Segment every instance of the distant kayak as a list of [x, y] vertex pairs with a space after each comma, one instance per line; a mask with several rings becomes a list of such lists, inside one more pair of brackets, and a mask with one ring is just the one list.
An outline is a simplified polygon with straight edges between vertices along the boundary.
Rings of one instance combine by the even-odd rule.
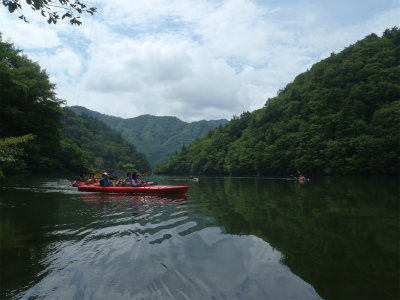
[[169, 179], [172, 180], [176, 180], [178, 181], [187, 180], [195, 182], [198, 182], [199, 180], [199, 178], [178, 178], [174, 179]]
[[84, 192], [92, 192], [115, 193], [128, 193], [159, 194], [186, 194], [189, 187], [187, 186], [161, 185], [154, 185], [137, 187], [127, 186], [114, 186], [116, 187], [111, 186], [107, 187], [96, 185], [79, 185], [77, 190]]

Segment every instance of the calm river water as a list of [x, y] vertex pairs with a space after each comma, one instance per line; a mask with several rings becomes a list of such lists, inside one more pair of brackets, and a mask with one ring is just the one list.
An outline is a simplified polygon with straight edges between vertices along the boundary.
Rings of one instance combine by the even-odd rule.
[[204, 299], [399, 299], [399, 178], [314, 178], [304, 183], [283, 178], [214, 178], [200, 177], [198, 182], [178, 181], [171, 177], [148, 177], [162, 184], [186, 184], [190, 186], [186, 196], [147, 196], [89, 193], [78, 192], [66, 179], [53, 177], [32, 177], [20, 178], [11, 176], [1, 181], [0, 208], [1, 217], [0, 224], [0, 295], [1, 299]]

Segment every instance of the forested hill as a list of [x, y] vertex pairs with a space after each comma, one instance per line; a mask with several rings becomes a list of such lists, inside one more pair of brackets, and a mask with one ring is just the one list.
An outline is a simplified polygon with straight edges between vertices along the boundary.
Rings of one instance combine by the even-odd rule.
[[49, 77], [39, 64], [32, 61], [20, 50], [16, 49], [11, 42], [3, 42], [1, 32], [0, 35], [0, 175], [29, 171], [38, 173], [57, 172], [61, 174], [68, 172], [79, 172], [95, 168], [102, 170], [107, 168], [136, 169], [142, 172], [151, 171], [151, 165], [147, 160], [145, 154], [138, 152], [135, 146], [123, 139], [121, 134], [94, 117], [76, 115], [73, 111], [61, 107], [65, 102], [56, 96], [56, 86], [49, 81]]
[[400, 122], [400, 32], [398, 28], [386, 29], [381, 38], [372, 34], [354, 44], [314, 65], [310, 70], [297, 76], [294, 81], [278, 92], [278, 96], [267, 101], [264, 107], [251, 113], [244, 113], [239, 117], [235, 117], [225, 126], [221, 126], [182, 150], [178, 155], [172, 157], [168, 164], [155, 170], [161, 173], [221, 174], [242, 175], [297, 174], [297, 171], [308, 174], [399, 174]]
[[180, 151], [183, 145], [188, 145], [199, 137], [214, 129], [221, 124], [224, 125], [228, 123], [226, 119], [206, 121], [204, 120], [196, 122], [186, 123], [175, 117], [144, 115], [133, 118], [127, 119], [107, 115], [96, 112], [80, 106], [70, 106], [69, 109], [79, 114], [85, 114], [97, 118], [122, 134], [122, 137], [137, 147], [138, 151], [145, 153], [147, 158], [152, 164], [156, 166], [160, 163], [166, 163], [171, 156]]
[[65, 116], [62, 117], [64, 127], [62, 133], [64, 137], [74, 141], [78, 147], [82, 149], [88, 157], [89, 164], [93, 166], [99, 170], [103, 170], [108, 168], [131, 169], [136, 169], [142, 172], [151, 171], [151, 166], [146, 158], [145, 154], [138, 152], [135, 146], [123, 139], [120, 133], [115, 131], [103, 122], [96, 118], [86, 115], [79, 115], [64, 107]]

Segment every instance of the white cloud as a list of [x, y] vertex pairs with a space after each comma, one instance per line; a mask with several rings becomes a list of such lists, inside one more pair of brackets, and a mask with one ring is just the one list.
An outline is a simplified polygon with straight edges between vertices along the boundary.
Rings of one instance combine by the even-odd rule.
[[57, 84], [59, 97], [67, 100], [68, 105], [81, 105], [100, 112], [127, 118], [143, 114], [172, 115], [186, 121], [227, 118], [262, 107], [267, 99], [275, 96], [278, 89], [293, 81], [295, 77], [334, 51], [338, 52], [373, 32], [379, 35], [387, 28], [395, 27], [400, 11], [400, 1], [359, 0], [349, 1], [341, 0], [330, 3], [318, 1], [299, 0], [287, 2], [278, 1], [236, 0], [171, 0], [125, 1], [87, 0], [86, 5], [98, 7], [99, 13], [93, 17], [85, 16], [83, 26], [77, 27], [61, 21], [57, 25], [47, 26], [45, 19], [30, 11], [29, 15], [30, 23], [26, 24], [4, 9], [0, 11], [0, 24], [4, 39], [11, 38], [14, 43], [50, 73], [52, 81]]
[[0, 6], [0, 31], [3, 35], [3, 39], [7, 39], [10, 38], [17, 48], [33, 50], [42, 49], [46, 47], [51, 48], [56, 47], [60, 45], [60, 41], [57, 35], [57, 31], [47, 25], [47, 22], [43, 23], [42, 20], [43, 18], [36, 21], [32, 21], [28, 24], [19, 19], [17, 13], [11, 14], [5, 9]]

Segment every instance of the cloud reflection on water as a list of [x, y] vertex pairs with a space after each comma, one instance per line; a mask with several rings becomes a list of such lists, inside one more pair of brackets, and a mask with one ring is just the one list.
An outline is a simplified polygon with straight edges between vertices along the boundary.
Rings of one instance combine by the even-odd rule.
[[265, 241], [252, 235], [230, 235], [210, 217], [202, 215], [195, 211], [201, 209], [185, 198], [175, 199], [154, 196], [110, 195], [94, 196], [79, 196], [80, 200], [95, 205], [93, 218], [77, 231], [73, 228], [73, 224], [68, 224], [53, 233], [59, 240], [50, 247], [52, 251], [43, 262], [47, 266], [42, 280], [20, 296], [24, 298], [39, 297], [46, 299], [231, 299], [269, 299], [284, 298], [321, 299], [311, 285], [305, 282], [280, 263], [281, 253], [275, 250]]

